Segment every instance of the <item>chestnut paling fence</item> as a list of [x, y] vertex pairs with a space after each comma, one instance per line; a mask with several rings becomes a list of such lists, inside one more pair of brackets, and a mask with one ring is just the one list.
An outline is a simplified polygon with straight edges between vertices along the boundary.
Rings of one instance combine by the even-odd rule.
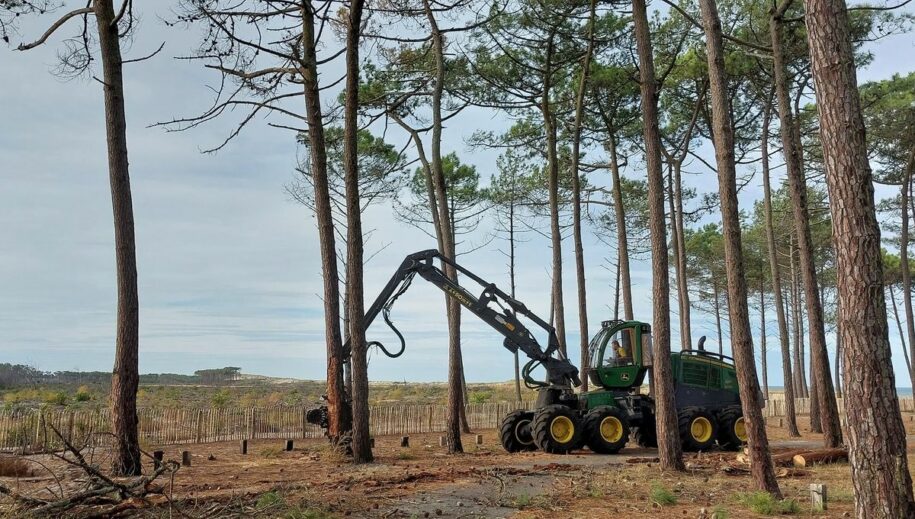
[[[144, 408], [139, 410], [139, 434], [142, 442], [152, 445], [213, 442], [246, 439], [290, 438], [318, 438], [323, 434], [321, 429], [305, 421], [305, 415], [310, 406], [278, 406], [257, 408]], [[37, 452], [60, 449], [62, 442], [55, 431], [75, 445], [93, 444], [102, 445], [110, 441], [108, 410], [47, 408], [43, 409], [16, 409], [0, 411], [0, 452]], [[439, 432], [445, 430], [446, 406], [438, 404], [372, 405], [370, 412], [371, 434], [376, 436]], [[505, 415], [515, 409], [532, 407], [532, 403], [496, 403], [468, 404], [465, 411], [472, 429], [496, 429]], [[784, 416], [785, 400], [774, 396], [768, 400], [763, 413], [768, 417]], [[915, 398], [900, 398], [900, 407], [903, 412], [915, 413]], [[810, 399], [796, 399], [796, 411], [800, 414], [809, 414]], [[841, 410], [843, 403], [839, 398], [838, 403]]]

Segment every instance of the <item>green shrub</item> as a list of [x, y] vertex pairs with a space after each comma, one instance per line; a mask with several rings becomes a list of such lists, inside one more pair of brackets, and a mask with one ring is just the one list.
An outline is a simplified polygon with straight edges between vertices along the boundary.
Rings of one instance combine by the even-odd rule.
[[651, 501], [661, 506], [667, 506], [676, 504], [677, 498], [675, 494], [663, 486], [655, 482], [651, 487], [649, 496]]
[[223, 408], [227, 406], [231, 399], [231, 396], [227, 390], [220, 390], [211, 396], [211, 401], [213, 406], [219, 408]]
[[67, 405], [69, 398], [65, 392], [61, 391], [51, 392], [45, 395], [44, 402], [48, 404], [54, 405], [63, 406]]
[[768, 492], [759, 491], [757, 492], [741, 493], [736, 496], [739, 502], [757, 514], [766, 515], [783, 515], [794, 514], [800, 511], [800, 507], [796, 501], [792, 499], [787, 499], [779, 500], [774, 497]]
[[493, 394], [491, 391], [473, 391], [469, 393], [469, 403], [474, 404], [482, 404], [488, 402], [492, 398]]
[[91, 389], [87, 386], [82, 386], [77, 389], [74, 398], [76, 402], [86, 402], [92, 399]]

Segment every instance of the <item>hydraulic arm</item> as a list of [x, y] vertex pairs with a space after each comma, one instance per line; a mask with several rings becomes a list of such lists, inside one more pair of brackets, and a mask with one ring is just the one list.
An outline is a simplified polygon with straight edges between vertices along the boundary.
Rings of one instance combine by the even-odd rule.
[[[401, 343], [400, 349], [394, 353], [377, 341], [368, 342], [368, 346], [377, 346], [386, 356], [394, 358], [399, 356], [405, 351], [405, 339], [390, 320], [390, 311], [396, 299], [407, 290], [416, 274], [457, 300], [468, 310], [504, 336], [503, 346], [513, 353], [520, 350], [531, 359], [522, 370], [527, 387], [538, 388], [549, 387], [557, 389], [570, 389], [581, 384], [578, 369], [562, 355], [555, 330], [552, 326], [530, 311], [525, 305], [455, 262], [441, 255], [437, 250], [431, 249], [408, 255], [365, 314], [364, 325], [366, 330], [380, 313], [387, 324], [397, 336]], [[450, 279], [435, 263], [437, 261], [448, 264], [461, 274], [484, 287], [480, 295], [476, 297], [455, 281]], [[548, 338], [547, 347], [543, 348], [533, 335], [518, 318], [519, 315], [527, 318], [545, 331]], [[530, 374], [540, 364], [546, 371], [546, 381], [535, 380]], [[344, 361], [349, 362], [351, 346], [348, 340], [344, 345]]]

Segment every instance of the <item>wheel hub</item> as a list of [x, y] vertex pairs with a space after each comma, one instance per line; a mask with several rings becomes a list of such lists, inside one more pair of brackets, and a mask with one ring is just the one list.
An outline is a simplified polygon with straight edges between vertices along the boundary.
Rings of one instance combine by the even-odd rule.
[[742, 416], [735, 421], [734, 426], [734, 432], [736, 437], [742, 442], [746, 442], [748, 438], [745, 421]]
[[550, 433], [554, 440], [560, 443], [568, 443], [573, 439], [575, 431], [575, 426], [571, 419], [565, 416], [557, 416], [550, 422]]
[[701, 442], [706, 442], [711, 439], [713, 429], [711, 423], [707, 418], [700, 416], [693, 420], [690, 427], [690, 433], [694, 440]]
[[531, 430], [531, 421], [526, 419], [524, 420], [520, 420], [516, 423], [515, 430], [515, 436], [519, 443], [523, 445], [530, 445], [534, 442]]
[[610, 443], [616, 443], [622, 438], [623, 432], [622, 423], [616, 417], [608, 416], [601, 421], [599, 429], [601, 437], [606, 441]]

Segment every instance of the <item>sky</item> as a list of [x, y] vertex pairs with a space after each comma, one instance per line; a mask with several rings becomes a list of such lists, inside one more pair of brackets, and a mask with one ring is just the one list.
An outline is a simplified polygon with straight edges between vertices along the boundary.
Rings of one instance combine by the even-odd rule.
[[[149, 61], [126, 65], [125, 86], [132, 187], [136, 226], [140, 304], [140, 371], [190, 373], [199, 369], [238, 365], [247, 373], [320, 380], [325, 372], [321, 273], [315, 223], [310, 211], [287, 194], [301, 153], [291, 132], [269, 127], [263, 117], [255, 120], [224, 149], [214, 154], [200, 153], [223, 140], [234, 128], [232, 119], [220, 119], [192, 131], [171, 133], [151, 124], [204, 111], [218, 77], [196, 63], [172, 59], [192, 52], [198, 40], [194, 31], [163, 25], [169, 9], [156, 3], [141, 10], [141, 26], [125, 57], [144, 56], [166, 41], [163, 52]], [[0, 362], [29, 364], [43, 370], [110, 370], [113, 362], [116, 299], [112, 219], [106, 162], [102, 90], [92, 78], [64, 80], [51, 74], [63, 39], [75, 29], [65, 27], [43, 46], [26, 53], [0, 46], [0, 222]], [[440, 381], [447, 377], [447, 329], [442, 294], [417, 280], [391, 314], [407, 339], [407, 352], [397, 360], [371, 353], [371, 380]], [[365, 268], [367, 307], [406, 254], [436, 246], [426, 234], [395, 219], [389, 201], [371, 208], [363, 221], [375, 231], [366, 249], [377, 252]], [[502, 381], [513, 377], [512, 358], [495, 332], [468, 314], [462, 328], [467, 381]], [[540, 316], [549, 316], [550, 252], [548, 241], [532, 233], [519, 250], [518, 297]], [[504, 129], [510, 122], [498, 112], [473, 109], [448, 122], [442, 147], [476, 166], [483, 180], [496, 173], [494, 152], [469, 149], [465, 141], [475, 129]], [[585, 238], [589, 322], [593, 333], [602, 320], [611, 318], [614, 276], [606, 267], [613, 252], [589, 230]], [[886, 39], [872, 46], [877, 60], [858, 74], [861, 82], [914, 71], [915, 33]], [[507, 263], [499, 239], [461, 258], [461, 263], [486, 279], [507, 288]], [[579, 343], [571, 239], [563, 247], [566, 318], [570, 351]], [[633, 261], [633, 292], [636, 319], [651, 323], [650, 261], [641, 257]], [[711, 348], [716, 341], [713, 317], [693, 310], [693, 340], [706, 333]], [[24, 21], [12, 44], [38, 36], [54, 18]], [[756, 178], [740, 195], [744, 209], [762, 194]], [[781, 385], [778, 354], [768, 352], [770, 385]], [[392, 336], [380, 322], [370, 329], [368, 337], [393, 343]], [[685, 178], [702, 193], [715, 188], [708, 177]], [[643, 174], [640, 163], [632, 162], [624, 174], [636, 178]], [[770, 345], [776, 344], [774, 319], [768, 323]], [[900, 355], [894, 355], [897, 374], [905, 373]], [[391, 131], [389, 141], [400, 146], [403, 136]], [[678, 339], [677, 318], [672, 316], [674, 349]], [[480, 236], [493, 227], [484, 222]]]

